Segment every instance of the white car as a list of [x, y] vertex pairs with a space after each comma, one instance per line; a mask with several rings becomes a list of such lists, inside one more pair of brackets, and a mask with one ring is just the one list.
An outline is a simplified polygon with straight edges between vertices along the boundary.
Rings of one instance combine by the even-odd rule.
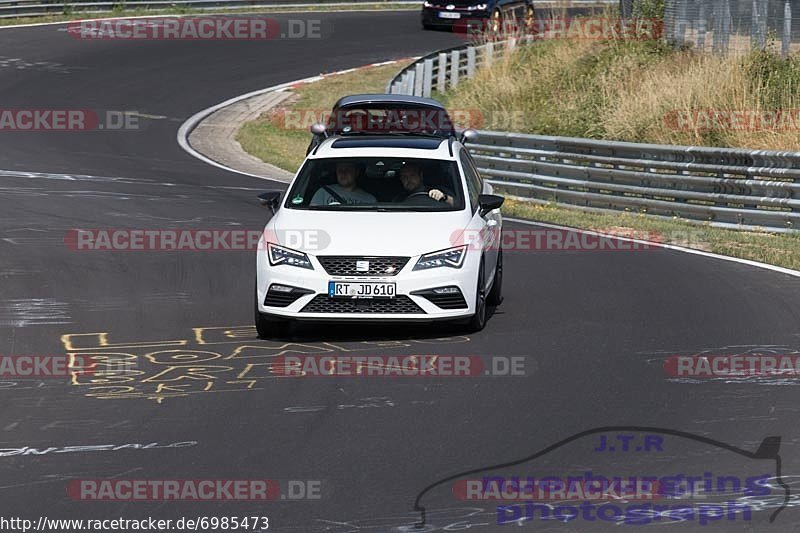
[[492, 194], [491, 186], [483, 182], [467, 149], [453, 136], [405, 133], [355, 134], [326, 137], [309, 154], [282, 199], [280, 190], [260, 194], [262, 203], [271, 207], [274, 213], [261, 236], [257, 256], [255, 323], [260, 338], [284, 337], [291, 321], [409, 321], [462, 320], [471, 332], [482, 330], [486, 322], [487, 305], [498, 306], [502, 300], [502, 251], [499, 245], [502, 226], [500, 207], [504, 199]]

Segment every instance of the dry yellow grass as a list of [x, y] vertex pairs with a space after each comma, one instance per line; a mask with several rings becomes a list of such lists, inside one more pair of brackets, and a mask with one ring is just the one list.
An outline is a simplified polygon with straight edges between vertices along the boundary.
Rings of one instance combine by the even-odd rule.
[[[500, 129], [542, 134], [614, 139], [639, 142], [795, 150], [800, 146], [800, 67], [798, 58], [785, 61], [767, 52], [724, 57], [685, 51], [676, 51], [656, 42], [637, 42], [573, 40], [550, 40], [520, 49], [444, 96], [449, 107], [457, 109], [480, 109], [486, 118], [485, 129]], [[738, 118], [739, 126], [730, 126], [730, 117]], [[769, 122], [777, 111], [777, 123]]]

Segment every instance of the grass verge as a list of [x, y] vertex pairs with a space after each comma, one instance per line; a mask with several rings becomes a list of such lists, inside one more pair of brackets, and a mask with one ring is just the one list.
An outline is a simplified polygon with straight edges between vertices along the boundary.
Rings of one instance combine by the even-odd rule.
[[760, 51], [742, 55], [721, 56], [674, 49], [657, 40], [644, 41], [551, 39], [518, 49], [442, 96], [450, 109], [479, 109], [485, 117], [484, 129], [497, 129], [530, 133], [652, 143], [781, 150], [796, 150], [800, 143], [800, 57], [796, 54], [784, 59], [769, 51]]
[[577, 228], [595, 230], [622, 236], [629, 235], [633, 237], [646, 235], [659, 242], [712, 252], [717, 254], [756, 261], [800, 271], [800, 233], [778, 233], [739, 231], [713, 227], [709, 225], [700, 225], [677, 219], [661, 219], [634, 213], [595, 213], [579, 211], [554, 204], [540, 205], [508, 198], [502, 209], [505, 216], [532, 220]]
[[388, 80], [401, 68], [399, 63], [371, 68], [361, 69], [351, 72], [328, 77], [320, 81], [304, 85], [292, 91], [292, 95], [284, 104], [265, 113], [256, 120], [244, 124], [237, 136], [237, 140], [247, 152], [269, 163], [294, 173], [303, 161], [311, 135], [308, 128], [314, 123], [320, 121], [323, 114], [330, 111], [333, 105], [341, 96], [357, 93], [382, 93]]

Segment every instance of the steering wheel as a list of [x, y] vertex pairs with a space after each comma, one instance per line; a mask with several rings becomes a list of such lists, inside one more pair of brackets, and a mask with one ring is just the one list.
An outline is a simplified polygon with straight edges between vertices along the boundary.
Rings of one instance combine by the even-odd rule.
[[421, 202], [422, 204], [429, 203], [436, 203], [437, 205], [441, 202], [434, 199], [429, 196], [429, 192], [423, 191], [419, 191], [410, 194], [405, 198], [404, 202], [413, 203], [419, 205]]

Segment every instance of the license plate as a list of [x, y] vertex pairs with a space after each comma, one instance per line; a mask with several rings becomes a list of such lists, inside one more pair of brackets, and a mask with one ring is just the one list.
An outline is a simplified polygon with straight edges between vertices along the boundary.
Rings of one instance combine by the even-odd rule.
[[448, 19], [459, 19], [460, 17], [460, 13], [446, 12], [439, 12], [438, 14], [439, 18]]
[[330, 281], [328, 287], [328, 293], [330, 297], [347, 298], [394, 298], [396, 293], [396, 283], [392, 282], [342, 282]]

